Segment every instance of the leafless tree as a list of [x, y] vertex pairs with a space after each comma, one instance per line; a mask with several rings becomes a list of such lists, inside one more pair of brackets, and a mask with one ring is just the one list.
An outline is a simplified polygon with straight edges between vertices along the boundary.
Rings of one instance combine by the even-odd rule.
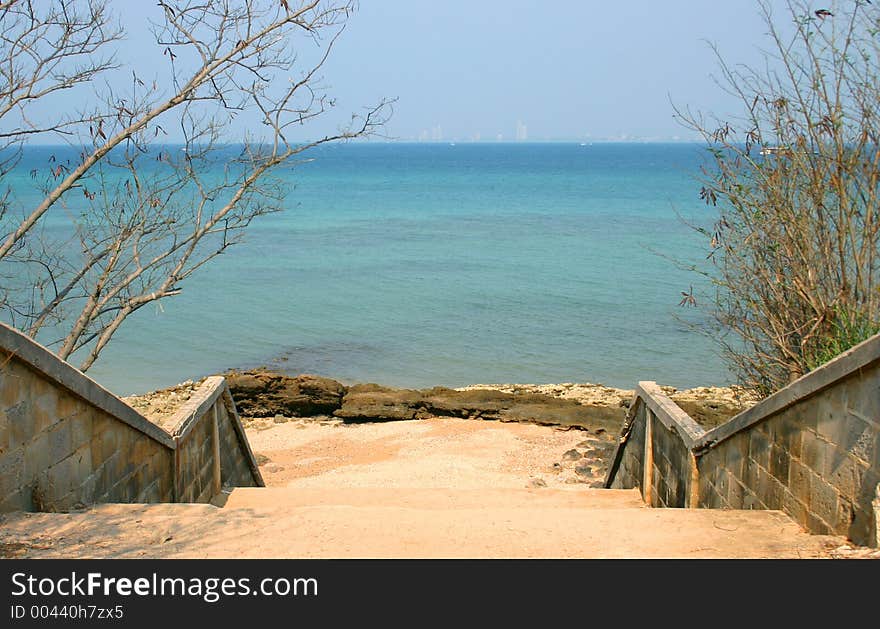
[[[335, 104], [323, 88], [320, 72], [355, 7], [352, 1], [222, 0], [169, 0], [160, 2], [152, 32], [165, 67], [156, 79], [120, 66], [114, 53], [124, 33], [110, 9], [115, 5], [98, 0], [0, 0], [0, 136], [5, 142], [0, 178], [11, 175], [28, 140], [36, 136], [66, 138], [80, 153], [75, 161], [55, 160], [29, 174], [43, 186], [36, 206], [17, 205], [10, 191], [0, 204], [0, 304], [12, 322], [33, 336], [51, 329], [61, 358], [80, 352], [83, 371], [91, 366], [127, 317], [147, 304], [180, 293], [184, 279], [241, 239], [252, 219], [281, 209], [287, 188], [272, 173], [298, 163], [315, 146], [371, 134], [385, 123], [391, 104], [386, 100], [351, 117], [350, 124], [310, 142], [294, 142], [291, 131], [325, 114]], [[29, 111], [68, 90], [89, 96], [90, 108], [46, 123], [37, 121]], [[259, 129], [242, 138], [231, 138], [226, 129], [236, 116], [253, 116]], [[42, 229], [49, 211], [61, 207], [70, 217], [70, 231]], [[127, 87], [96, 78], [128, 71]], [[170, 128], [182, 140], [180, 146], [166, 146]]]
[[[843, 0], [822, 8], [802, 0], [788, 0], [784, 3], [759, 2], [772, 44], [761, 69], [727, 64], [719, 54], [720, 84], [742, 103], [742, 116], [725, 120], [679, 109], [681, 121], [704, 136], [710, 151], [700, 196], [718, 215], [713, 228], [699, 230], [707, 237], [709, 269], [699, 269], [711, 280], [716, 293], [708, 299], [724, 351], [743, 383], [767, 395], [880, 330], [880, 300], [878, 276], [880, 153], [880, 75], [878, 71], [880, 4], [861, 0]], [[784, 5], [780, 16], [772, 11]]]

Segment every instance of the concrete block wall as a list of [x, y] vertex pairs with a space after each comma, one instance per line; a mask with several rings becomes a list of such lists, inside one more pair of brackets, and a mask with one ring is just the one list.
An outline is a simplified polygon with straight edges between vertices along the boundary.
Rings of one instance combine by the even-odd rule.
[[[855, 347], [716, 428], [704, 431], [650, 383], [639, 383], [635, 404], [648, 407], [647, 411], [637, 414], [628, 439], [622, 440], [606, 479], [606, 487], [640, 487], [645, 495], [645, 480], [639, 473], [648, 457], [653, 471], [646, 501], [655, 506], [783, 510], [810, 533], [843, 535], [860, 544], [879, 546], [880, 538], [880, 334]], [[649, 453], [645, 449], [645, 442], [653, 444]]]
[[694, 506], [695, 462], [691, 447], [705, 432], [653, 382], [641, 382], [637, 384], [635, 396], [630, 406], [633, 420], [626, 423], [621, 439], [606, 478], [606, 486], [614, 488], [639, 488], [645, 501], [653, 507], [683, 507]]
[[175, 463], [177, 483], [177, 494], [182, 502], [207, 502], [223, 487], [248, 486], [262, 486], [263, 482], [253, 454], [249, 446], [234, 405], [231, 394], [224, 378], [216, 376], [207, 379], [185, 405], [181, 407], [170, 421], [176, 445]]
[[250, 450], [246, 437], [243, 432], [231, 394], [227, 388], [215, 407], [218, 409], [222, 483], [224, 487], [259, 486], [263, 483], [258, 469], [254, 469], [256, 462], [253, 454]]
[[[263, 482], [223, 377], [209, 378], [196, 394], [196, 408], [182, 408], [175, 430], [170, 433], [147, 420], [121, 400], [41, 346], [11, 328], [0, 323], [0, 512], [17, 510], [36, 511], [62, 511], [100, 502], [161, 502], [184, 501], [207, 502], [212, 496], [217, 474], [227, 486], [261, 486]], [[216, 442], [214, 424], [215, 406], [217, 419]]]
[[612, 477], [611, 488], [641, 488], [643, 479], [643, 459], [645, 444], [646, 415], [647, 409], [644, 404], [634, 401], [632, 422], [628, 434], [622, 437], [626, 440], [617, 452], [620, 457], [619, 466]]
[[173, 495], [172, 470], [172, 452], [167, 446], [61, 387], [22, 361], [7, 355], [0, 369], [0, 512], [15, 510], [63, 511], [82, 505], [100, 502], [153, 502], [171, 500]]
[[647, 420], [651, 422], [651, 429], [653, 446], [651, 496], [649, 502], [652, 506], [686, 508], [690, 477], [689, 451], [679, 436], [664, 425], [654, 414], [649, 411]]
[[815, 533], [845, 535], [854, 540], [877, 540], [875, 501], [880, 478], [880, 364], [874, 364], [855, 371], [832, 386], [775, 413], [763, 420], [719, 443], [699, 458], [701, 504], [708, 507], [782, 509], [806, 529]]
[[178, 445], [176, 454], [177, 460], [178, 493], [180, 502], [209, 502], [214, 493], [213, 421], [212, 408], [194, 422], [193, 428], [185, 436], [178, 439]]

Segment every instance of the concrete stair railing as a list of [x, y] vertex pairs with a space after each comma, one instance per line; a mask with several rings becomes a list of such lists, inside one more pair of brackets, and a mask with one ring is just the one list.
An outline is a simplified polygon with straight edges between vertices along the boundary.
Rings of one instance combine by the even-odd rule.
[[224, 378], [208, 378], [167, 430], [151, 422], [114, 395], [39, 344], [10, 327], [0, 323], [0, 511], [63, 511], [98, 502], [144, 503], [189, 501], [206, 502], [224, 486], [260, 486], [263, 482]]
[[861, 545], [878, 546], [878, 529], [880, 478], [880, 334], [864, 342], [712, 430], [704, 430], [649, 381], [639, 383], [604, 485], [610, 488], [638, 488], [651, 506], [721, 509], [781, 509], [806, 530], [813, 533], [842, 535]]

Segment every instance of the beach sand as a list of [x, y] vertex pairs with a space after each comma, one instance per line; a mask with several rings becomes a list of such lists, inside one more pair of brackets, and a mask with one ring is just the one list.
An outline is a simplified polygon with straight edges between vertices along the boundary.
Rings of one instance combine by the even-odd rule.
[[550, 427], [527, 424], [472, 420], [445, 417], [369, 424], [346, 424], [327, 418], [323, 420], [293, 420], [277, 424], [271, 418], [246, 422], [248, 437], [268, 486], [311, 487], [453, 487], [458, 489], [549, 487], [596, 485], [604, 476], [606, 462], [614, 448], [614, 438], [606, 433], [599, 435], [579, 430], [562, 431]]
[[207, 505], [97, 505], [87, 511], [65, 514], [17, 513], [4, 516], [0, 534], [0, 554], [11, 557], [207, 558], [212, 557], [704, 557], [829, 557], [843, 540], [805, 535], [788, 517], [778, 512], [647, 509], [636, 490], [609, 492], [583, 489], [585, 484], [565, 486], [576, 462], [569, 460], [560, 472], [555, 466], [571, 450], [586, 451], [606, 440], [579, 430], [562, 431], [539, 425], [445, 418], [354, 425], [314, 422], [259, 420], [246, 428], [266, 478], [268, 489], [234, 489], [225, 496], [225, 509]]

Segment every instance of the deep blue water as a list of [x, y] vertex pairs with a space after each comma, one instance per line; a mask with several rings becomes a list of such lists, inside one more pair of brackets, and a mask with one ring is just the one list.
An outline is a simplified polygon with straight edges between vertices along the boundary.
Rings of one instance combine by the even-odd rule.
[[120, 331], [89, 374], [119, 394], [138, 392], [234, 367], [268, 364], [292, 373], [318, 373], [346, 381], [372, 381], [397, 386], [462, 385], [477, 382], [540, 382], [589, 381], [627, 387], [646, 379], [679, 386], [728, 383], [729, 377], [711, 342], [688, 327], [701, 322], [697, 311], [678, 308], [680, 293], [696, 280], [657, 252], [684, 259], [703, 259], [698, 241], [677, 215], [703, 222], [712, 220], [697, 196], [701, 148], [693, 145], [631, 144], [358, 144], [324, 147], [310, 155], [316, 159], [284, 174], [290, 184], [286, 210], [254, 223], [245, 243], [228, 251], [184, 285], [184, 294], [140, 310]]

